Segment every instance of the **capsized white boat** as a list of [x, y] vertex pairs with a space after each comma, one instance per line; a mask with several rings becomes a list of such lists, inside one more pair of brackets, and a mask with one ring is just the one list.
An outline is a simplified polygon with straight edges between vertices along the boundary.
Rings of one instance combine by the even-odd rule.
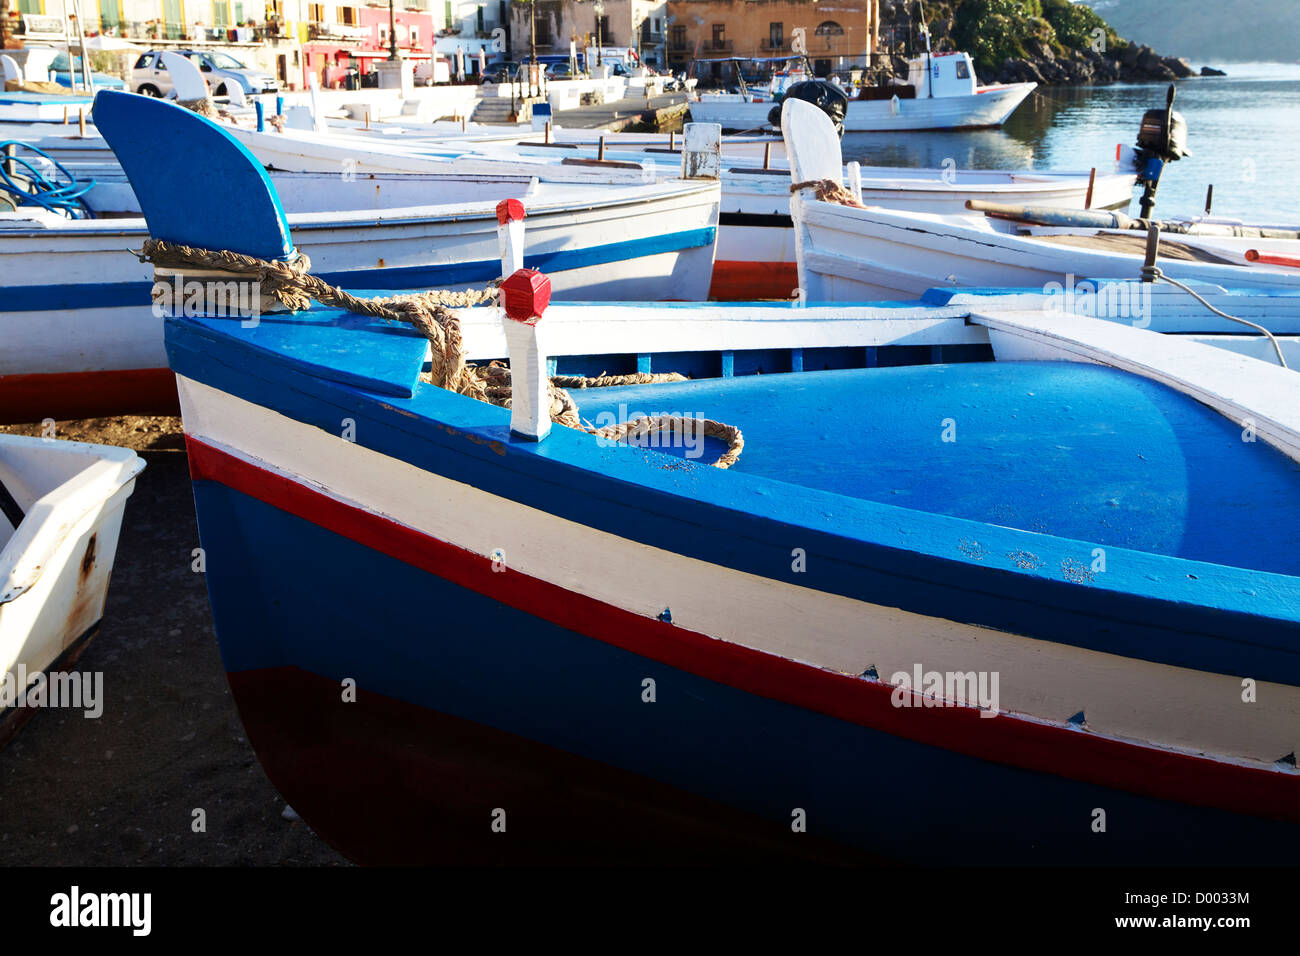
[[[103, 612], [125, 504], [145, 463], [131, 450], [77, 442], [2, 434], [0, 438], [0, 745], [4, 744], [40, 705], [73, 703], [61, 695], [73, 691], [78, 709], [93, 711], [96, 705], [85, 697], [87, 675], [66, 675], [98, 629]], [[58, 679], [48, 677], [50, 671], [59, 671]]]

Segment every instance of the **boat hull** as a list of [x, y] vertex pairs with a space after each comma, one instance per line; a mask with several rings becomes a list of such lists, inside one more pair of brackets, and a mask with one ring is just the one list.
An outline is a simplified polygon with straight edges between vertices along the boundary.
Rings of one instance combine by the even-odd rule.
[[[787, 171], [724, 173], [717, 250], [709, 298], [722, 301], [789, 298], [799, 286]], [[965, 203], [972, 199], [1006, 202], [1031, 202], [1083, 209], [1089, 197], [1088, 175], [1038, 175], [1032, 172], [1004, 173], [958, 172], [947, 182], [937, 170], [932, 180], [918, 182], [910, 171], [900, 170], [893, 179], [886, 170], [877, 168], [863, 181], [862, 202], [881, 209], [947, 215], [965, 213]], [[1127, 208], [1131, 200], [1134, 177], [1130, 174], [1111, 173], [1097, 176], [1092, 191], [1092, 208]], [[863, 290], [863, 298], [883, 298], [880, 294]]]
[[[337, 409], [298, 398], [289, 418], [183, 377], [181, 390], [210, 595], [225, 666], [259, 759], [298, 812], [345, 853], [367, 862], [625, 860], [645, 845], [643, 805], [623, 806], [617, 782], [647, 777], [645, 802], [657, 806], [665, 853], [695, 842], [727, 854], [725, 835], [750, 834], [772, 859], [800, 846], [785, 834], [823, 838], [852, 854], [967, 863], [1155, 863], [1276, 860], [1277, 834], [1295, 831], [1294, 774], [1237, 765], [1002, 714], [988, 718], [969, 708], [902, 711], [891, 700], [894, 689], [876, 676], [816, 664], [794, 621], [824, 630], [843, 610], [856, 624], [842, 635], [845, 650], [862, 634], [901, 641], [910, 655], [938, 654], [970, 626], [861, 601], [839, 608], [840, 599], [661, 551], [663, 543], [712, 534], [695, 513], [644, 515], [646, 531], [660, 546], [597, 544], [614, 526], [599, 518], [591, 529], [537, 510], [540, 490], [519, 466], [505, 433], [467, 431], [455, 415], [442, 426], [450, 443], [413, 467], [327, 433]], [[1175, 702], [1202, 676], [1089, 653], [1060, 664], [1070, 682], [1092, 673], [1113, 702], [1133, 702], [1131, 680]], [[594, 839], [575, 834], [564, 803], [573, 788], [602, 804]], [[403, 441], [390, 425], [358, 408], [357, 429], [381, 445]], [[1033, 630], [1076, 629], [1064, 607], [1046, 613]], [[1017, 666], [1040, 666], [1049, 645], [1029, 640]], [[863, 647], [850, 655], [865, 670], [886, 658]], [[988, 647], [1022, 639], [976, 628]], [[1129, 603], [1124, 614], [1149, 620], [1162, 612]], [[280, 695], [304, 702], [302, 712], [281, 713]], [[324, 769], [362, 782], [331, 788]], [[351, 687], [376, 710], [349, 710]], [[1093, 826], [1099, 807], [1112, 822], [1102, 838]], [[383, 488], [419, 509], [382, 501]], [[608, 570], [604, 580], [584, 566], [593, 561]], [[1017, 684], [1047, 688], [1022, 672]], [[700, 626], [703, 615], [732, 626]], [[517, 481], [520, 499], [502, 491]]]
[[[39, 499], [22, 502], [27, 514], [11, 536], [0, 537], [0, 693], [0, 747], [7, 743], [51, 696], [48, 679], [45, 683], [47, 699], [33, 703], [20, 694], [39, 675], [70, 669], [98, 631], [103, 613], [126, 502], [134, 488], [134, 477], [144, 465], [131, 452], [45, 439], [0, 436], [0, 478], [17, 498], [17, 489], [38, 489]], [[77, 702], [89, 711], [90, 703], [78, 695]], [[75, 675], [77, 685], [84, 685], [83, 675]]]
[[[988, 88], [983, 92], [969, 95], [898, 100], [896, 105], [890, 101], [850, 100], [844, 123], [845, 132], [871, 132], [990, 128], [1001, 126], [1037, 86], [1033, 82]], [[768, 115], [773, 106], [772, 102], [747, 102], [739, 95], [705, 95], [691, 106], [691, 116], [695, 122], [719, 123], [725, 131], [755, 131], [769, 127]]]
[[[1143, 257], [1039, 242], [1029, 238], [976, 228], [972, 223], [896, 215], [887, 211], [861, 210], [824, 202], [800, 200], [803, 243], [799, 282], [812, 300], [845, 302], [886, 299], [916, 299], [932, 288], [1063, 288], [1083, 279], [1140, 279]], [[1160, 265], [1165, 274], [1183, 281], [1201, 281], [1233, 289], [1300, 289], [1300, 277], [1292, 270], [1221, 264], [1161, 258]]]
[[[0, 230], [0, 273], [23, 277], [0, 298], [0, 338], [14, 346], [0, 351], [0, 423], [176, 410], [166, 373], [161, 318], [149, 309], [154, 269], [126, 255], [149, 238], [141, 222], [102, 220], [38, 230]], [[704, 299], [711, 281], [717, 224], [717, 187], [668, 191], [652, 201], [596, 204], [584, 209], [539, 210], [528, 218], [526, 265], [549, 272], [557, 298], [592, 300]], [[501, 275], [495, 215], [399, 217], [388, 211], [340, 221], [324, 214], [299, 216], [291, 220], [299, 248], [311, 257], [313, 274], [353, 290], [480, 288]]]

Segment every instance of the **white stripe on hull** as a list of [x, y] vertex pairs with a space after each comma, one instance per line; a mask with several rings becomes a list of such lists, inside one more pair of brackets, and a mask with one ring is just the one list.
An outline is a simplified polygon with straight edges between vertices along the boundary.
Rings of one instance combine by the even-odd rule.
[[[1053, 244], [945, 221], [856, 209], [823, 202], [800, 200], [791, 206], [800, 210], [804, 259], [801, 265], [801, 287], [816, 301], [857, 301], [873, 299], [915, 299], [931, 288], [1043, 288], [1049, 283], [1064, 283], [1069, 273], [1079, 278], [1140, 279], [1142, 257]], [[1159, 264], [1165, 273], [1182, 281], [1198, 280], [1238, 289], [1300, 288], [1300, 273], [1286, 270], [1162, 259]]]
[[1243, 703], [1241, 678], [1175, 667], [1043, 641], [857, 601], [718, 566], [620, 538], [427, 472], [183, 377], [177, 379], [188, 435], [355, 505], [484, 557], [502, 548], [509, 566], [527, 575], [650, 618], [670, 606], [675, 624], [716, 638], [854, 676], [874, 666], [883, 679], [920, 663], [925, 670], [998, 672], [1002, 709], [1058, 723], [1083, 710], [1090, 731], [1192, 751], [1256, 761], [1268, 765], [1300, 746], [1300, 688], [1260, 683], [1257, 703]]

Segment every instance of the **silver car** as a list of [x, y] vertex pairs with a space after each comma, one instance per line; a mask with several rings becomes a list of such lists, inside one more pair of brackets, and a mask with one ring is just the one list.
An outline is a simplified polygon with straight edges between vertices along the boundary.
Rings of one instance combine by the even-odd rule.
[[[228, 93], [228, 85], [239, 85], [246, 95], [278, 92], [278, 86], [272, 75], [249, 68], [227, 53], [215, 51], [176, 50], [180, 54], [197, 63], [213, 95], [222, 96]], [[140, 56], [131, 73], [131, 89], [135, 92], [156, 97], [165, 97], [172, 89], [172, 81], [158, 51], [150, 51]]]

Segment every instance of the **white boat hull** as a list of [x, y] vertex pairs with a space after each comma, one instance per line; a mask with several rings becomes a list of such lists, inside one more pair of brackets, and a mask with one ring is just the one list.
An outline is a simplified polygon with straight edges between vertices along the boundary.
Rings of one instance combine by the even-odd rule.
[[[925, 217], [880, 210], [863, 210], [814, 200], [796, 199], [792, 204], [799, 250], [799, 282], [810, 298], [817, 301], [856, 301], [916, 299], [931, 288], [1042, 288], [1066, 285], [1071, 279], [1137, 279], [1141, 277], [1142, 256], [1061, 245], [997, 231], [970, 217]], [[1300, 288], [1300, 271], [1247, 265], [1230, 265], [1163, 258], [1159, 264], [1166, 274], [1182, 281], [1199, 281], [1237, 289]], [[1206, 240], [1206, 247], [1224, 251], [1224, 240]], [[1177, 241], [1190, 241], [1193, 237], [1173, 236]]]
[[[13, 346], [0, 349], [0, 419], [10, 422], [175, 409], [175, 395], [162, 344], [162, 320], [147, 308], [154, 270], [124, 252], [139, 247], [149, 237], [142, 220], [90, 220], [30, 229], [0, 224], [0, 275], [23, 277], [0, 298], [0, 340]], [[529, 205], [524, 255], [550, 275], [557, 300], [698, 300], [706, 297], [711, 279], [718, 208], [717, 183], [675, 184], [612, 191], [585, 204]], [[501, 273], [494, 203], [485, 208], [441, 207], [346, 213], [303, 213], [289, 217], [298, 248], [311, 258], [313, 273], [352, 290], [481, 288]]]
[[[33, 703], [22, 693], [36, 676], [72, 664], [95, 632], [102, 616], [125, 504], [144, 461], [126, 449], [0, 434], [0, 479], [26, 514], [15, 529], [0, 515], [0, 746], [6, 741], [32, 712]], [[49, 698], [63, 682], [45, 680], [46, 704], [61, 703]], [[92, 703], [82, 699], [85, 711], [93, 713]], [[73, 675], [79, 685], [89, 675]]]
[[[1035, 88], [1034, 82], [986, 88], [972, 95], [890, 100], [851, 100], [844, 123], [845, 132], [871, 132], [985, 128], [1001, 126]], [[772, 101], [754, 102], [738, 94], [704, 94], [699, 103], [691, 103], [691, 115], [695, 122], [718, 123], [726, 130], [753, 131], [769, 128], [768, 115], [774, 105]]]

